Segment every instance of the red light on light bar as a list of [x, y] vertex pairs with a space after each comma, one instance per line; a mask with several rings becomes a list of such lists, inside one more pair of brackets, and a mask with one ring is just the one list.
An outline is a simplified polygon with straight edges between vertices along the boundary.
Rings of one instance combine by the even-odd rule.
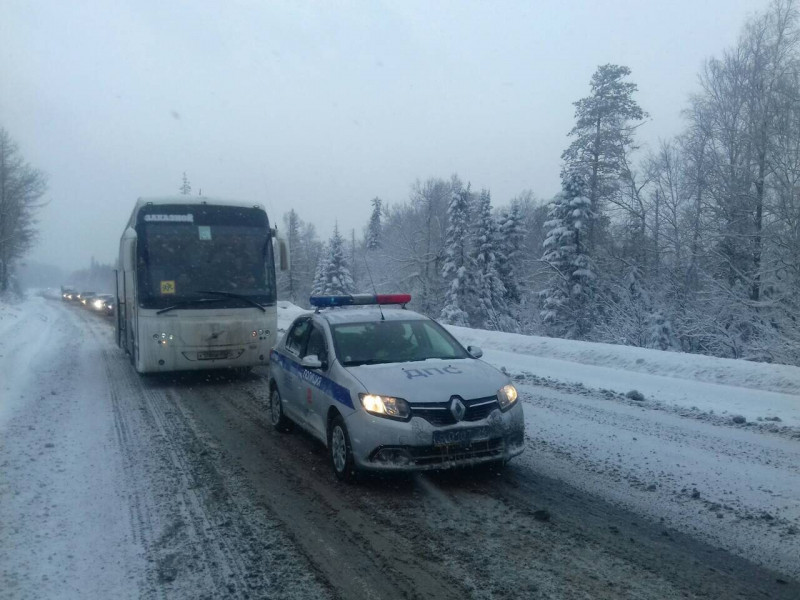
[[377, 295], [365, 294], [357, 294], [355, 295], [340, 295], [318, 296], [311, 296], [309, 300], [311, 305], [318, 308], [347, 306], [352, 305], [372, 305], [399, 304], [404, 305], [411, 301], [411, 294], [381, 294]]
[[380, 294], [375, 296], [375, 299], [378, 304], [408, 304], [411, 300], [411, 294]]

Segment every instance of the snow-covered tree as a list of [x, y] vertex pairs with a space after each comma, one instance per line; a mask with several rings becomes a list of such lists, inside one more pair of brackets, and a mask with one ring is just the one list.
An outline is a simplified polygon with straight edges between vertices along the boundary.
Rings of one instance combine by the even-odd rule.
[[[585, 185], [584, 193], [590, 202], [590, 208], [598, 219], [602, 213], [604, 201], [616, 190], [625, 155], [634, 149], [633, 131], [647, 115], [633, 98], [638, 86], [625, 80], [630, 74], [629, 67], [610, 64], [606, 64], [598, 67], [591, 80], [591, 95], [574, 102], [576, 123], [569, 135], [575, 139], [561, 156], [564, 161], [564, 179], [573, 174], [581, 176]], [[587, 223], [586, 245], [592, 247], [596, 237], [593, 223]]]
[[593, 309], [592, 300], [595, 276], [592, 262], [584, 242], [584, 237], [593, 217], [590, 200], [585, 194], [585, 187], [581, 178], [573, 174], [566, 179], [563, 191], [555, 197], [550, 207], [549, 220], [545, 223], [548, 233], [543, 245], [545, 250], [542, 260], [552, 271], [548, 288], [540, 292], [542, 303], [541, 317], [552, 335], [559, 337], [582, 338], [591, 329]]
[[382, 200], [376, 196], [371, 202], [373, 207], [367, 230], [366, 241], [366, 248], [369, 250], [375, 250], [381, 247], [382, 243], [381, 237], [382, 231]]
[[323, 287], [322, 294], [351, 294], [354, 290], [354, 283], [351, 274], [346, 255], [345, 242], [338, 229], [338, 225], [336, 225], [332, 236], [328, 244], [328, 250], [324, 265], [321, 272], [321, 283]]
[[179, 189], [182, 196], [183, 195], [190, 195], [192, 189], [188, 178], [187, 177], [186, 172], [183, 172], [182, 183]]
[[325, 275], [327, 271], [330, 254], [329, 244], [326, 242], [322, 244], [319, 255], [312, 285], [312, 295], [321, 295], [325, 293]]
[[477, 298], [476, 311], [479, 326], [502, 331], [510, 325], [508, 311], [505, 299], [506, 290], [498, 274], [496, 250], [496, 235], [497, 225], [492, 214], [490, 193], [483, 189], [475, 207], [475, 238], [474, 263], [476, 268], [475, 275], [475, 294]]
[[292, 208], [290, 212], [284, 215], [284, 222], [286, 226], [287, 234], [287, 242], [289, 253], [291, 259], [285, 277], [285, 286], [286, 296], [291, 302], [296, 303], [298, 299], [299, 283], [299, 279], [300, 275], [298, 267], [298, 262], [294, 256], [299, 256], [300, 234], [300, 220], [296, 211]]
[[525, 229], [524, 217], [519, 201], [513, 201], [510, 207], [504, 208], [499, 211], [497, 222], [497, 249], [496, 256], [497, 272], [505, 290], [504, 299], [510, 303], [519, 303], [521, 299], [520, 293], [519, 278], [521, 274], [521, 262], [523, 243], [526, 234]]
[[47, 191], [46, 175], [26, 163], [20, 153], [18, 147], [6, 130], [0, 127], [0, 294], [9, 288], [16, 263], [31, 249], [37, 236], [36, 211], [44, 205], [38, 201]]
[[445, 258], [442, 268], [442, 276], [447, 286], [444, 306], [441, 312], [440, 319], [446, 323], [465, 326], [469, 326], [469, 317], [465, 309], [470, 305], [473, 287], [472, 264], [469, 254], [469, 224], [468, 220], [470, 191], [468, 183], [466, 188], [460, 186], [453, 189], [447, 211], [448, 223], [445, 245]]

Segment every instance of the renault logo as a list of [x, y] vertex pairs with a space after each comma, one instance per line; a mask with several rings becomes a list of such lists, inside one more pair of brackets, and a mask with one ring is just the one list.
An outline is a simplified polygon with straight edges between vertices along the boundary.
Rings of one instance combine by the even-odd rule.
[[462, 421], [464, 417], [466, 412], [466, 408], [462, 400], [459, 397], [455, 396], [451, 398], [450, 405], [450, 411], [456, 421], [458, 422]]

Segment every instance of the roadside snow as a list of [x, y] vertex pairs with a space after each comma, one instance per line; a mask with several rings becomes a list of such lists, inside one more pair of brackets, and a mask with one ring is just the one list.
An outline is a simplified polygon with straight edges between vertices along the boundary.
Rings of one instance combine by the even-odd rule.
[[56, 302], [35, 296], [17, 307], [3, 307], [0, 325], [0, 533], [0, 598], [139, 598], [136, 579], [146, 566], [129, 526], [130, 515], [122, 479], [122, 464], [108, 396], [100, 346], [93, 344], [90, 350], [80, 351], [87, 338], [85, 332], [70, 321], [60, 318]]
[[484, 349], [484, 360], [513, 374], [530, 374], [600, 390], [609, 390], [622, 394], [637, 390], [648, 400], [719, 415], [740, 415], [749, 421], [780, 419], [781, 425], [800, 427], [800, 368], [630, 347], [529, 336], [448, 326], [449, 331], [465, 345], [475, 345]]
[[33, 361], [53, 340], [48, 338], [48, 333], [54, 325], [44, 312], [41, 298], [35, 298], [30, 301], [25, 301], [15, 304], [0, 301], [0, 428], [9, 417], [14, 407], [19, 403], [30, 375], [29, 368]]
[[682, 379], [791, 394], [800, 394], [800, 367], [763, 363], [617, 345], [532, 336], [451, 326], [446, 326], [456, 337], [464, 343], [531, 357], [555, 359], [569, 363], [610, 368], [622, 371], [664, 376]]

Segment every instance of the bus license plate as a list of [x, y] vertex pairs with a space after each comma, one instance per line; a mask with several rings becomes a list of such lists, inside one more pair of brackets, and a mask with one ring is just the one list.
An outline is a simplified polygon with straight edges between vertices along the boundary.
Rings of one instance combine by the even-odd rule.
[[204, 352], [198, 352], [197, 356], [198, 360], [206, 360], [223, 359], [228, 358], [229, 355], [228, 351], [206, 351]]
[[474, 442], [489, 440], [490, 434], [488, 427], [477, 427], [475, 428], [461, 429], [438, 431], [433, 431], [433, 445], [438, 446], [447, 446], [454, 445], [467, 446]]

